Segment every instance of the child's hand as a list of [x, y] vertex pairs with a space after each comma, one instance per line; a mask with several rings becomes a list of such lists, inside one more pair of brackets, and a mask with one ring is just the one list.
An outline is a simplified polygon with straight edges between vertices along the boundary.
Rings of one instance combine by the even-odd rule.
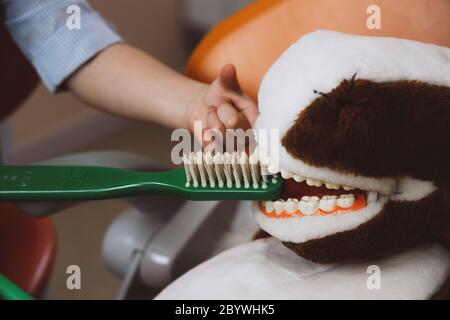
[[[187, 111], [186, 116], [189, 129], [194, 131], [194, 121], [202, 121], [203, 131], [202, 136], [207, 129], [219, 129], [224, 135], [226, 129], [234, 129], [238, 128], [247, 129], [252, 127], [259, 113], [256, 103], [249, 97], [243, 94], [237, 79], [236, 69], [234, 65], [228, 64], [223, 67], [218, 78], [198, 97], [192, 102]], [[195, 137], [206, 144], [208, 144], [211, 137], [206, 136], [202, 137]]]

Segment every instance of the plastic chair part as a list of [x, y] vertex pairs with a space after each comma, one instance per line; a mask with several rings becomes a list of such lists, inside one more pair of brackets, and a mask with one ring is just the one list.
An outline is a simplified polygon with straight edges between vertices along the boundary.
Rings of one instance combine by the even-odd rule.
[[0, 271], [23, 289], [32, 295], [38, 297], [43, 293], [50, 275], [56, 252], [57, 244], [57, 238], [55, 229], [51, 220], [34, 218], [27, 215], [20, 210], [12, 203], [0, 203]]
[[[193, 78], [208, 83], [216, 78], [221, 67], [230, 62], [237, 66], [239, 80], [245, 92], [256, 99], [260, 83], [267, 70], [283, 51], [304, 34], [320, 29], [333, 30], [353, 34], [381, 36], [391, 36], [427, 42], [450, 47], [450, 20], [448, 16], [450, 9], [450, 0], [398, 0], [394, 1], [374, 0], [348, 0], [344, 1], [328, 0], [259, 0], [222, 22], [207, 35], [193, 53], [187, 67], [187, 74]], [[369, 17], [368, 8], [378, 5], [381, 11], [381, 29], [369, 29], [366, 22]]]

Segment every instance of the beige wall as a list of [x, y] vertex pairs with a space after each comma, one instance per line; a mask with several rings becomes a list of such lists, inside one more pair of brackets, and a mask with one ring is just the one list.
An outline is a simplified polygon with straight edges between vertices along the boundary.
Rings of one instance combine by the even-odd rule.
[[[131, 44], [144, 50], [173, 67], [181, 70], [185, 60], [180, 24], [179, 13], [180, 0], [90, 0], [91, 4], [96, 8], [115, 25], [126, 40]], [[16, 153], [26, 154], [27, 149], [38, 141], [37, 147], [41, 148], [39, 143], [45, 141], [47, 137], [54, 137], [64, 128], [76, 125], [85, 121], [99, 121], [103, 123], [104, 118], [84, 105], [69, 94], [62, 94], [54, 96], [48, 93], [44, 87], [40, 86], [34, 94], [12, 118], [13, 138], [13, 147]], [[106, 126], [111, 123], [105, 120]], [[69, 137], [66, 139], [74, 139], [77, 137]], [[94, 131], [88, 134], [95, 135]]]

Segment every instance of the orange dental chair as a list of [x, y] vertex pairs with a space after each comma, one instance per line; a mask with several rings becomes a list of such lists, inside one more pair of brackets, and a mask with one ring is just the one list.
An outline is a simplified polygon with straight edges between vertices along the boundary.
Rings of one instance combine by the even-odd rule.
[[[210, 82], [216, 77], [223, 64], [232, 63], [236, 65], [243, 90], [252, 97], [256, 98], [261, 80], [268, 69], [280, 54], [304, 34], [320, 29], [326, 29], [352, 34], [400, 37], [450, 47], [450, 22], [448, 18], [450, 11], [450, 2], [446, 0], [399, 0], [393, 1], [371, 0], [258, 0], [249, 6], [220, 24], [210, 32], [193, 53], [187, 68], [188, 75], [201, 81]], [[381, 30], [369, 30], [367, 26], [368, 8], [373, 5], [380, 6]]]

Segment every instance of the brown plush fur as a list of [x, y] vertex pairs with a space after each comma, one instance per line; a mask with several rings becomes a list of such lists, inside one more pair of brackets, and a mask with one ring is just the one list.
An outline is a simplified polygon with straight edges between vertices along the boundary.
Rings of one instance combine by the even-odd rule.
[[[341, 172], [358, 174], [375, 177], [396, 177], [409, 176], [423, 180], [433, 181], [440, 189], [422, 200], [408, 202], [389, 201], [377, 216], [353, 230], [347, 231], [299, 244], [285, 243], [287, 247], [307, 259], [321, 263], [350, 262], [375, 258], [400, 251], [425, 242], [438, 241], [450, 249], [450, 88], [413, 81], [404, 81], [376, 83], [369, 80], [345, 80], [332, 92], [324, 93], [302, 112], [283, 138], [282, 143], [292, 156], [312, 165], [329, 168]], [[450, 299], [450, 276], [433, 296], [434, 299]]]
[[428, 228], [431, 203], [438, 197], [436, 193], [422, 200], [415, 202], [388, 202], [384, 207], [381, 212], [370, 221], [361, 225], [355, 229], [338, 233], [322, 238], [298, 244], [290, 243], [286, 243], [287, 246], [298, 254], [312, 261], [320, 263], [347, 262], [353, 262], [375, 258], [410, 248], [411, 246], [419, 244], [429, 239]]
[[336, 89], [318, 98], [300, 114], [294, 125], [290, 128], [282, 141], [289, 153], [307, 163], [317, 166], [323, 166], [342, 172], [350, 172], [374, 177], [410, 175], [420, 179], [450, 184], [450, 88], [411, 81], [405, 81], [378, 83], [366, 80], [344, 80]]
[[270, 235], [268, 233], [261, 229], [260, 229], [253, 235], [252, 240], [252, 241], [265, 238], [270, 237]]

